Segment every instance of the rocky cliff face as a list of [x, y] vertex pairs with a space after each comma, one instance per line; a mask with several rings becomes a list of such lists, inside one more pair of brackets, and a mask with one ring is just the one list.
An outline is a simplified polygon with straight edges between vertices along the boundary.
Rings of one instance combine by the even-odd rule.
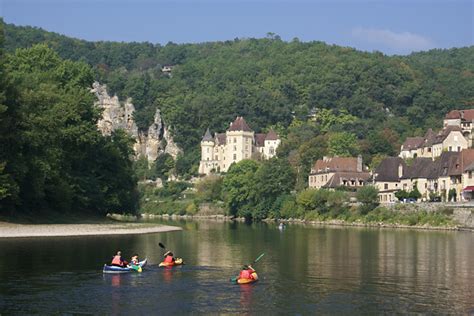
[[110, 97], [105, 86], [95, 81], [91, 92], [97, 97], [96, 106], [103, 109], [102, 116], [98, 123], [98, 128], [103, 135], [110, 135], [115, 129], [123, 129], [136, 140], [134, 147], [136, 157], [143, 155], [151, 162], [155, 161], [159, 154], [168, 153], [175, 159], [182, 150], [177, 146], [169, 132], [169, 128], [164, 123], [158, 108], [156, 111], [153, 124], [151, 124], [147, 131], [139, 131], [133, 117], [133, 113], [135, 109], [131, 99], [129, 97], [122, 105], [117, 96]]

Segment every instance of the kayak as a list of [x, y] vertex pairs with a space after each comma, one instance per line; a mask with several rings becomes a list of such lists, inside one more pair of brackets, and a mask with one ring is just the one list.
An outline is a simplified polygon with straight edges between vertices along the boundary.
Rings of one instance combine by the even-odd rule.
[[174, 262], [169, 263], [161, 262], [159, 265], [159, 267], [169, 267], [183, 265], [184, 263], [182, 258], [176, 258]]
[[257, 281], [258, 281], [258, 276], [256, 272], [255, 272], [251, 274], [252, 276], [253, 277], [248, 279], [246, 278], [242, 278], [236, 277], [230, 280], [237, 284], [248, 284], [253, 283]]
[[129, 273], [135, 271], [141, 272], [143, 267], [147, 264], [147, 259], [143, 259], [145, 260], [139, 262], [138, 266], [133, 267], [129, 266], [125, 267], [121, 267], [104, 264], [103, 271], [103, 273]]

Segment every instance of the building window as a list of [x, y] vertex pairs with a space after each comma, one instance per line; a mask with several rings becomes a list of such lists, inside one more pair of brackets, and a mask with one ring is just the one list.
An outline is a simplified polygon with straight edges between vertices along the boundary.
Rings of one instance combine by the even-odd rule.
[[468, 174], [468, 178], [471, 179], [472, 179], [472, 171], [469, 171]]
[[237, 157], [236, 158], [236, 154], [233, 154], [233, 160], [235, 161]]
[[384, 186], [384, 190], [388, 190], [388, 183], [385, 183]]
[[461, 147], [459, 145], [457, 148], [458, 153], [459, 152], [461, 151]]
[[234, 138], [234, 143], [238, 142], [237, 141], [237, 138], [235, 136]]
[[248, 158], [248, 154], [246, 152], [245, 154], [245, 158]]
[[237, 149], [235, 145], [234, 146], [233, 148], [235, 152]]
[[452, 151], [452, 146], [449, 146], [449, 151]]
[[269, 151], [270, 155], [273, 155], [274, 153], [274, 148], [272, 147], [270, 147]]
[[218, 160], [218, 156], [216, 154], [215, 159], [216, 160]]

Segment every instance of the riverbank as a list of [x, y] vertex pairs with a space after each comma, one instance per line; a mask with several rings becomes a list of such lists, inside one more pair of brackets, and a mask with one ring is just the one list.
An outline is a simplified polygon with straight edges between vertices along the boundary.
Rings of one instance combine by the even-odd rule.
[[36, 237], [57, 237], [80, 236], [116, 235], [141, 234], [159, 233], [182, 230], [182, 228], [173, 226], [143, 223], [95, 224], [17, 224], [5, 222], [0, 222], [0, 238], [13, 238]]
[[[317, 220], [297, 219], [289, 218], [291, 219], [264, 219], [263, 222], [272, 223], [282, 222], [289, 224], [301, 224], [325, 226], [336, 226], [357, 227], [380, 228], [405, 229], [426, 230], [434, 230], [457, 231], [461, 230], [474, 232], [474, 229], [470, 227], [465, 227], [453, 224], [449, 224], [441, 226], [436, 226], [425, 223], [421, 225], [410, 225], [399, 223], [392, 223], [380, 221], [378, 222], [364, 222], [359, 220], [353, 221], [349, 221], [338, 219]], [[141, 218], [145, 220], [161, 219], [176, 220], [192, 220], [215, 221], [234, 221], [243, 222], [246, 220], [242, 217], [235, 217], [220, 214], [212, 215], [180, 215], [174, 214], [170, 215], [166, 214], [162, 215], [152, 214], [141, 214]]]

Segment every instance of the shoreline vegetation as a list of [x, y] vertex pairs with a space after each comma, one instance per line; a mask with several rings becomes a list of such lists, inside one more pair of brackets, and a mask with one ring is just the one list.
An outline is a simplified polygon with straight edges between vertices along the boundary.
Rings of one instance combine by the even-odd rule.
[[[271, 223], [282, 223], [310, 225], [331, 226], [354, 227], [379, 228], [430, 230], [469, 231], [474, 231], [474, 229], [469, 227], [462, 227], [456, 224], [452, 221], [447, 222], [442, 225], [437, 226], [428, 223], [418, 224], [406, 224], [397, 222], [372, 221], [365, 219], [355, 219], [351, 221], [336, 218], [316, 219], [300, 219], [296, 218], [280, 219], [267, 218], [262, 220], [262, 222]], [[145, 220], [159, 219], [172, 220], [203, 220], [226, 221], [233, 221], [244, 222], [246, 221], [244, 217], [234, 217], [221, 214], [207, 215], [203, 215], [153, 214], [143, 213], [140, 217]]]
[[142, 223], [124, 223], [102, 224], [18, 224], [6, 222], [0, 222], [0, 239], [7, 238], [52, 237], [94, 236], [117, 235], [140, 234], [159, 233], [175, 231], [179, 231], [183, 228], [175, 226]]

